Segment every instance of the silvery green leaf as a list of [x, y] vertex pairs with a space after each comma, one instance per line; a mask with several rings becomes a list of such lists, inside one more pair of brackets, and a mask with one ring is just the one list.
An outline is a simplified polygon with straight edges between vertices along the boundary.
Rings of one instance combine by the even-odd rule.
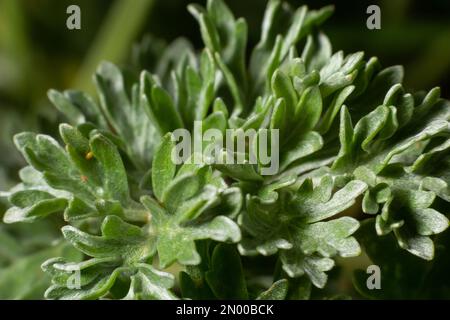
[[325, 113], [324, 117], [323, 117], [318, 125], [318, 129], [319, 133], [326, 133], [330, 128], [334, 120], [345, 101], [352, 92], [354, 91], [355, 87], [353, 86], [349, 86], [344, 88], [335, 95], [333, 99]]
[[321, 136], [316, 132], [310, 131], [297, 138], [295, 145], [290, 148], [290, 150], [282, 154], [280, 162], [280, 169], [282, 170], [289, 166], [293, 162], [299, 159], [307, 156], [321, 149], [323, 145], [323, 141]]
[[55, 90], [48, 90], [48, 97], [57, 109], [65, 115], [72, 125], [78, 125], [86, 122], [90, 122], [102, 128], [106, 128], [107, 126], [106, 121], [99, 107], [90, 96], [82, 92], [73, 90], [68, 90], [62, 93]]
[[128, 142], [126, 146], [129, 154], [140, 169], [150, 163], [153, 149], [158, 138], [154, 123], [149, 118], [146, 113], [146, 105], [142, 103], [141, 99], [143, 88], [143, 83], [135, 83], [132, 88], [127, 88], [125, 76], [117, 67], [109, 63], [102, 63], [98, 69], [95, 78], [100, 97], [100, 104], [103, 112], [107, 118], [108, 122], [123, 139]]
[[[255, 168], [256, 164], [250, 163], [250, 160], [245, 159], [245, 155], [236, 153], [232, 154], [225, 150], [219, 155], [219, 159], [223, 159], [221, 161], [215, 164], [215, 167], [222, 172], [231, 177], [239, 180], [250, 181], [262, 181], [262, 176], [258, 174]], [[244, 158], [242, 164], [238, 161], [240, 157]], [[227, 157], [231, 158], [230, 164], [227, 163]]]
[[326, 221], [330, 216], [343, 211], [352, 205], [357, 197], [364, 192], [367, 186], [362, 182], [351, 182], [344, 188], [332, 195], [333, 182], [331, 178], [324, 177], [319, 186], [313, 189], [312, 180], [306, 180], [299, 189], [298, 194], [294, 195], [284, 190], [279, 190], [279, 197], [277, 202], [267, 202], [257, 197], [247, 197], [247, 209], [241, 216], [239, 221], [244, 231], [243, 238], [238, 247], [242, 255], [273, 255], [279, 250], [283, 269], [290, 277], [299, 277], [306, 274], [316, 286], [321, 288], [325, 285], [327, 278], [325, 272], [331, 269], [334, 265], [333, 257], [337, 255], [345, 257], [356, 256], [361, 252], [358, 242], [351, 236], [357, 229], [359, 225], [357, 220], [347, 217]]
[[48, 288], [45, 294], [45, 298], [53, 300], [55, 299], [66, 300], [91, 300], [100, 298], [108, 293], [109, 289], [112, 287], [122, 271], [124, 271], [119, 268], [113, 270], [109, 272], [104, 272], [98, 275], [96, 281], [90, 283], [84, 286], [79, 289], [69, 287], [66, 285], [62, 285], [54, 284]]
[[152, 230], [152, 236], [154, 237], [161, 267], [166, 267], [177, 261], [178, 262], [185, 265], [195, 265], [200, 263], [200, 257], [196, 250], [195, 244], [194, 240], [211, 239], [222, 242], [224, 241], [237, 242], [240, 238], [240, 231], [236, 224], [230, 219], [223, 216], [218, 216], [207, 222], [193, 222], [187, 225], [182, 224], [178, 221], [179, 217], [172, 215], [159, 206], [149, 197], [145, 197], [140, 200], [155, 217], [154, 224]]
[[257, 300], [284, 300], [287, 294], [288, 290], [288, 282], [286, 279], [282, 279], [277, 281], [268, 289], [260, 294], [257, 298]]
[[330, 58], [332, 54], [332, 49], [331, 44], [328, 38], [324, 33], [318, 33], [308, 37], [307, 42], [304, 49], [302, 54], [302, 58], [305, 62], [308, 67], [308, 71], [316, 70], [320, 71]]
[[339, 190], [330, 198], [330, 194], [331, 184], [323, 188], [321, 184], [330, 184], [325, 177], [324, 177], [319, 186], [313, 189], [310, 182], [306, 180], [297, 192], [297, 198], [295, 202], [302, 214], [302, 216], [308, 223], [320, 221], [330, 217], [350, 207], [355, 203], [355, 199], [366, 190], [367, 186], [364, 182], [356, 180], [351, 181], [341, 189]]
[[173, 287], [174, 283], [174, 278], [171, 274], [159, 271], [153, 268], [152, 266], [144, 264], [137, 265], [137, 272], [129, 278], [131, 278], [130, 290], [124, 300], [176, 300], [177, 298], [169, 289]]
[[240, 240], [241, 234], [237, 224], [224, 215], [236, 215], [235, 209], [239, 210], [241, 203], [240, 192], [235, 191], [230, 194], [231, 188], [227, 192], [219, 190], [214, 184], [215, 183], [208, 167], [194, 166], [189, 168], [184, 166], [166, 188], [160, 200], [161, 204], [147, 195], [140, 200], [151, 214], [151, 227], [150, 236], [157, 249], [161, 266], [166, 267], [177, 261], [186, 265], [195, 265], [200, 263], [200, 257], [196, 250], [195, 240], [212, 239], [221, 242], [236, 242]]
[[62, 228], [63, 235], [72, 245], [89, 256], [97, 258], [111, 258], [122, 259], [124, 263], [128, 264], [140, 261], [152, 254], [152, 248], [151, 244], [140, 228], [125, 222], [116, 216], [107, 216], [101, 225], [102, 236], [94, 236], [79, 230], [71, 226], [66, 226]]
[[[40, 195], [38, 200], [37, 197], [28, 199], [34, 202], [27, 205], [21, 203], [22, 207], [18, 206], [13, 207], [7, 210], [4, 215], [3, 220], [5, 223], [26, 222], [31, 222], [37, 219], [45, 217], [53, 213], [63, 212], [67, 205], [67, 200], [62, 198], [55, 198], [51, 196], [48, 198], [43, 198]], [[29, 196], [33, 197], [32, 193], [34, 194], [37, 192], [29, 191], [25, 191], [13, 194], [13, 199], [20, 196]]]
[[169, 133], [163, 137], [161, 144], [158, 148], [156, 152], [153, 160], [152, 173], [152, 181], [153, 191], [155, 195], [158, 199], [161, 199], [165, 190], [166, 190], [169, 184], [175, 176], [176, 169], [176, 165], [173, 161], [173, 157], [172, 153], [174, 149], [175, 145], [172, 141], [172, 135]]

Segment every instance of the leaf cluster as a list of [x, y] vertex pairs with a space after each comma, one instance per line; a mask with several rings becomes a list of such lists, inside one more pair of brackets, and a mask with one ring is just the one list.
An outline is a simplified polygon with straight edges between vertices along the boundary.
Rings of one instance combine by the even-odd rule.
[[[361, 255], [362, 247], [374, 262], [381, 264], [387, 278], [402, 281], [397, 271], [407, 267], [411, 258], [419, 269], [435, 256], [435, 237], [449, 227], [448, 212], [450, 198], [449, 135], [450, 105], [435, 87], [427, 93], [408, 93], [402, 85], [403, 69], [398, 66], [383, 69], [376, 57], [366, 58], [363, 52], [345, 55], [341, 50], [333, 54], [330, 41], [318, 28], [333, 12], [332, 6], [310, 11], [305, 5], [295, 10], [277, 0], [269, 0], [263, 21], [260, 41], [247, 56], [247, 21], [235, 17], [222, 0], [209, 0], [206, 7], [191, 5], [187, 8], [198, 22], [205, 48], [197, 53], [186, 40], [180, 39], [167, 46], [158, 61], [156, 69], [135, 74], [108, 63], [101, 64], [94, 77], [99, 101], [79, 91], [49, 91], [49, 98], [69, 123], [61, 124], [59, 140], [44, 135], [27, 132], [15, 136], [15, 144], [29, 165], [20, 171], [22, 183], [5, 193], [11, 205], [4, 217], [4, 223], [34, 222], [62, 212], [66, 225], [62, 229], [63, 239], [84, 255], [75, 262], [59, 257], [48, 260], [41, 268], [52, 277], [52, 285], [45, 293], [49, 299], [97, 299], [255, 298], [266, 299], [309, 298], [313, 287], [323, 289], [337, 260]], [[220, 130], [279, 129], [280, 168], [276, 175], [263, 175], [263, 162], [231, 164], [185, 163], [177, 165], [170, 158], [176, 147], [171, 132], [180, 128], [194, 131], [194, 121], [201, 121], [203, 130], [214, 128]], [[400, 289], [390, 286], [376, 297], [404, 297], [410, 282], [409, 277]], [[364, 275], [357, 271], [354, 285], [363, 295], [374, 296], [364, 288]], [[68, 287], [75, 270], [80, 273], [78, 287]], [[177, 285], [169, 268], [182, 268]], [[260, 259], [270, 267], [262, 270], [254, 265]], [[443, 241], [437, 247], [450, 245]], [[448, 294], [448, 287], [439, 294]]]

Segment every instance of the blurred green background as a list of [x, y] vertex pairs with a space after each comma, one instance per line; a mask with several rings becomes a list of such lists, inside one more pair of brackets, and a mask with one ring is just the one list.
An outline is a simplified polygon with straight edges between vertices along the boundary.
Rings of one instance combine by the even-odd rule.
[[[136, 48], [134, 44], [145, 38], [148, 49], [156, 52], [165, 44], [180, 36], [189, 38], [198, 49], [202, 46], [197, 24], [186, 10], [189, 0], [0, 0], [0, 190], [9, 189], [17, 179], [17, 170], [24, 164], [12, 144], [12, 137], [15, 133], [26, 130], [54, 133], [60, 117], [45, 96], [49, 88], [63, 89], [72, 88], [93, 92], [92, 75], [100, 61], [108, 60], [121, 65], [136, 66]], [[414, 90], [442, 86], [442, 96], [450, 98], [450, 0], [387, 0], [381, 1], [349, 0], [286, 0], [294, 7], [305, 4], [312, 8], [318, 8], [328, 4], [335, 4], [335, 13], [323, 28], [332, 41], [334, 50], [343, 50], [348, 53], [363, 50], [367, 56], [377, 56], [384, 66], [399, 64], [405, 65], [406, 74], [405, 87]], [[0, 298], [28, 298], [39, 297], [46, 284], [45, 280], [27, 279], [34, 284], [32, 288], [27, 284], [13, 292], [3, 293], [1, 288], [7, 286], [8, 272], [16, 272], [18, 267], [38, 269], [41, 260], [47, 255], [54, 256], [55, 252], [38, 251], [59, 236], [58, 228], [49, 221], [31, 226], [7, 226], [0, 224]], [[237, 16], [245, 17], [249, 25], [249, 42], [251, 47], [258, 41], [260, 27], [266, 0], [225, 0]], [[366, 8], [371, 4], [378, 4], [381, 9], [381, 30], [367, 30], [366, 25]], [[80, 6], [82, 29], [70, 31], [66, 27], [66, 8], [73, 4]], [[150, 54], [139, 65], [151, 69], [155, 64]], [[6, 206], [0, 202], [0, 218]]]

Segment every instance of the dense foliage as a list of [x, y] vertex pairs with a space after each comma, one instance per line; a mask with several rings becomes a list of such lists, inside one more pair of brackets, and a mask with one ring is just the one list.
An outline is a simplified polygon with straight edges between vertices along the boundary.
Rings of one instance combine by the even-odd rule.
[[[29, 165], [20, 171], [21, 183], [1, 196], [7, 197], [11, 206], [4, 216], [4, 223], [34, 223], [62, 213], [66, 224], [61, 229], [64, 238], [48, 246], [54, 257], [43, 264], [42, 269], [53, 278], [45, 296], [50, 299], [75, 299], [120, 298], [131, 299], [222, 298], [300, 299], [309, 298], [316, 288], [325, 288], [329, 272], [341, 259], [360, 255], [363, 248], [373, 262], [382, 268], [382, 290], [369, 290], [366, 286], [367, 275], [364, 270], [354, 273], [354, 285], [363, 296], [374, 298], [405, 298], [450, 297], [450, 283], [444, 271], [449, 265], [449, 235], [441, 234], [449, 225], [450, 175], [449, 102], [440, 98], [439, 87], [426, 92], [407, 93], [402, 86], [403, 69], [398, 66], [382, 69], [376, 57], [366, 58], [362, 52], [346, 55], [340, 51], [333, 54], [330, 41], [318, 28], [332, 13], [331, 7], [310, 11], [304, 6], [294, 10], [276, 0], [269, 1], [263, 21], [260, 43], [247, 56], [247, 22], [235, 17], [221, 0], [210, 0], [205, 8], [192, 4], [188, 9], [198, 21], [205, 48], [198, 54], [186, 40], [177, 40], [165, 49], [152, 73], [144, 71], [138, 75], [104, 62], [95, 75], [99, 101], [79, 91], [49, 91], [49, 99], [66, 116], [68, 123], [60, 125], [60, 142], [49, 136], [27, 132], [15, 136], [15, 144]], [[194, 129], [193, 122], [202, 120], [202, 129], [280, 129], [280, 171], [275, 175], [261, 175], [262, 164], [174, 164], [170, 156], [175, 145], [170, 133], [179, 128]], [[67, 286], [77, 269], [80, 275], [78, 287]], [[136, 57], [146, 57], [144, 46]]]

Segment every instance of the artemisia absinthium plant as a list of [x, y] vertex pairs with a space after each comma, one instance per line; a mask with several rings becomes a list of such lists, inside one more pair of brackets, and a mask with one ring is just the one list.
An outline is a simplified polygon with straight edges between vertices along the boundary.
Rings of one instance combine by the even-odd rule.
[[[369, 291], [365, 285], [367, 275], [364, 270], [354, 273], [354, 285], [363, 296], [374, 298], [425, 297], [432, 291], [450, 297], [448, 280], [436, 279], [440, 269], [433, 266], [449, 265], [445, 245], [450, 243], [447, 235], [439, 236], [449, 225], [450, 175], [449, 102], [440, 98], [439, 87], [426, 92], [407, 93], [402, 85], [403, 69], [398, 66], [382, 69], [377, 59], [365, 57], [363, 52], [345, 55], [341, 50], [333, 54], [329, 39], [318, 29], [333, 12], [332, 6], [310, 11], [305, 5], [295, 10], [277, 0], [269, 0], [263, 20], [260, 41], [247, 57], [247, 25], [244, 19], [236, 19], [222, 0], [209, 0], [206, 8], [194, 4], [187, 7], [199, 24], [205, 48], [197, 53], [188, 41], [181, 39], [168, 46], [157, 61], [155, 70], [133, 74], [107, 62], [100, 65], [95, 75], [99, 101], [79, 91], [49, 91], [50, 100], [69, 122], [61, 124], [59, 138], [28, 132], [15, 135], [15, 143], [29, 165], [20, 171], [21, 183], [7, 193], [11, 207], [4, 216], [4, 223], [30, 223], [51, 215], [63, 215], [66, 225], [61, 228], [63, 239], [82, 253], [76, 262], [56, 257], [45, 262], [41, 268], [52, 277], [52, 284], [45, 293], [47, 299], [174, 299], [181, 298], [204, 299], [303, 299], [326, 292], [327, 274], [336, 264], [336, 259], [359, 256], [363, 249], [382, 270], [383, 290]], [[170, 133], [179, 128], [193, 129], [193, 121], [202, 121], [202, 129], [279, 129], [280, 169], [276, 175], [261, 175], [261, 166], [247, 163], [228, 165], [187, 164], [177, 165], [170, 159], [174, 144]], [[434, 264], [426, 263], [440, 250], [445, 253]], [[79, 279], [72, 278], [77, 270]]]

